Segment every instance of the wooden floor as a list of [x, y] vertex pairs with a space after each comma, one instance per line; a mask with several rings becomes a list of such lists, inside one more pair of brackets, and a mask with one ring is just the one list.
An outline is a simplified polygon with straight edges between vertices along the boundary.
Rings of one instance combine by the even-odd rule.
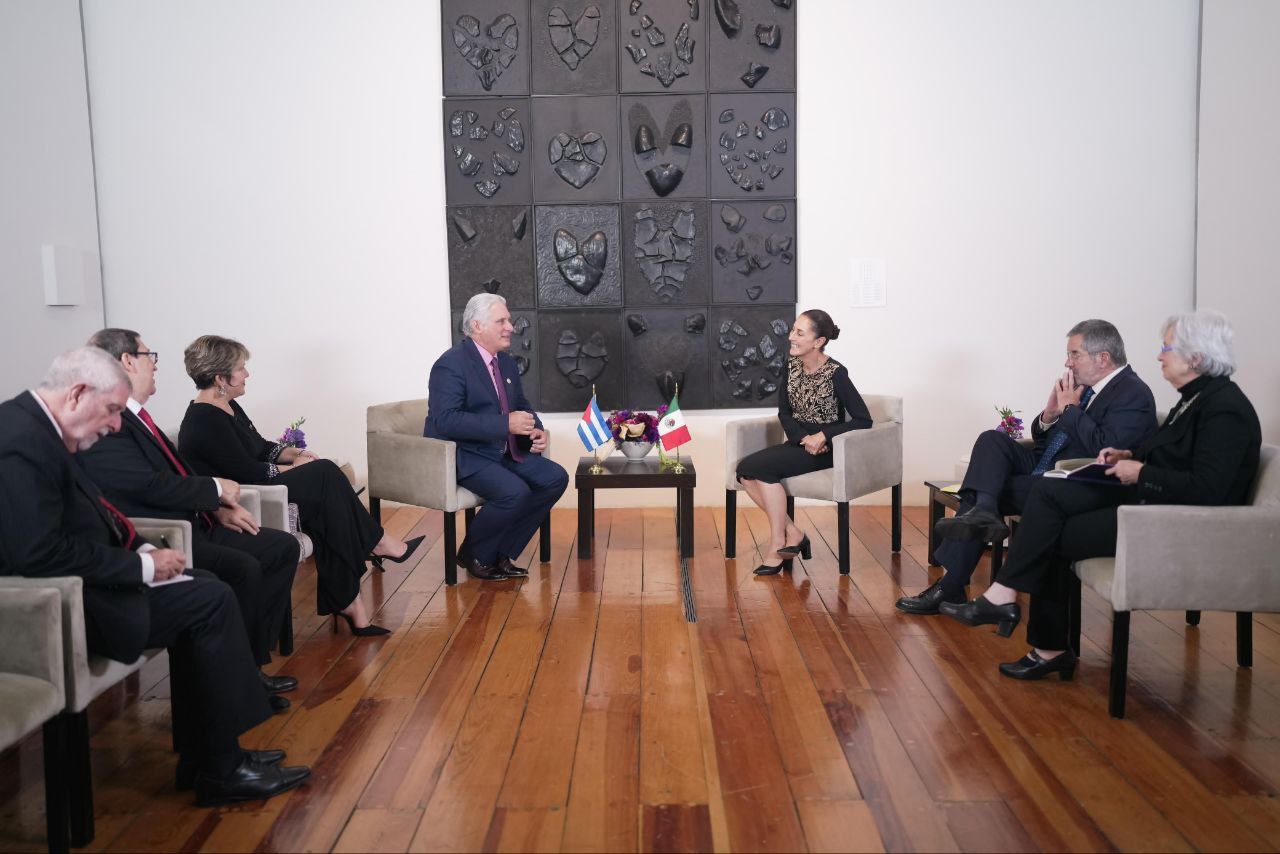
[[[600, 510], [595, 560], [575, 559], [573, 512], [555, 512], [553, 562], [533, 565], [527, 582], [442, 584], [440, 515], [411, 508], [388, 509], [385, 524], [394, 534], [428, 534], [420, 561], [366, 577], [365, 592], [380, 608], [377, 621], [396, 630], [387, 639], [354, 641], [313, 616], [314, 570], [305, 564], [295, 587], [297, 651], [273, 667], [301, 679], [292, 710], [249, 734], [246, 745], [287, 747], [290, 761], [313, 766], [306, 787], [265, 803], [210, 812], [173, 790], [164, 657], [96, 704], [92, 714], [97, 826], [94, 848], [111, 851], [704, 850], [1259, 850], [1280, 847], [1280, 620], [1266, 615], [1255, 620], [1255, 668], [1235, 668], [1233, 617], [1207, 613], [1198, 630], [1185, 627], [1181, 614], [1138, 614], [1133, 619], [1128, 720], [1112, 721], [1105, 708], [1110, 612], [1096, 600], [1085, 601], [1083, 661], [1075, 682], [1018, 683], [998, 676], [995, 664], [1023, 653], [1022, 629], [1008, 641], [944, 618], [909, 618], [894, 612], [893, 599], [926, 586], [924, 508], [908, 508], [903, 553], [890, 553], [887, 508], [855, 507], [852, 576], [837, 575], [834, 509], [799, 509], [816, 551], [790, 575], [753, 578], [753, 538], [761, 537], [763, 517], [752, 509], [741, 514], [737, 561], [723, 559], [723, 511], [696, 510], [697, 557], [690, 562], [698, 622], [686, 622], [670, 510]], [[39, 738], [0, 756], [0, 850], [40, 850], [44, 841]]]

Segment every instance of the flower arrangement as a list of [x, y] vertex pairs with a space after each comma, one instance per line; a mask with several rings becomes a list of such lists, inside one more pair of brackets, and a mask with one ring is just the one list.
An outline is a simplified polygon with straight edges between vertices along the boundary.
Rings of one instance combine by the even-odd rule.
[[305, 417], [301, 417], [290, 424], [278, 439], [279, 443], [301, 449], [306, 449], [305, 433], [300, 428], [305, 421]]
[[996, 406], [996, 410], [1001, 417], [1001, 420], [995, 429], [999, 430], [1015, 440], [1022, 439], [1024, 434], [1023, 420], [1015, 414], [1019, 412], [1007, 407]]
[[607, 420], [614, 440], [620, 443], [625, 441], [638, 442], [658, 442], [658, 425], [662, 416], [667, 412], [667, 405], [658, 405], [655, 416], [643, 411], [625, 409], [614, 411]]

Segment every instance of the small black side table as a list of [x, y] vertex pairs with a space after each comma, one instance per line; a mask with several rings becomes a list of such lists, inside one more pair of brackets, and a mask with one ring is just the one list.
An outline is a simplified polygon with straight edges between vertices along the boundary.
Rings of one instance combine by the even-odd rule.
[[604, 470], [601, 474], [591, 474], [590, 469], [595, 463], [594, 457], [581, 457], [575, 473], [575, 485], [578, 491], [578, 558], [583, 559], [591, 558], [594, 536], [594, 494], [596, 489], [615, 488], [673, 488], [677, 491], [676, 518], [680, 557], [690, 557], [694, 555], [693, 520], [693, 493], [696, 482], [696, 473], [692, 461], [686, 458], [680, 460], [685, 470], [679, 475], [668, 470], [660, 470], [660, 460], [653, 455], [635, 462], [618, 455], [603, 459], [600, 464]]
[[[957, 494], [943, 491], [943, 487], [954, 484], [955, 480], [925, 480], [925, 485], [929, 488], [928, 561], [931, 566], [939, 565], [935, 556], [937, 541], [935, 530], [936, 523], [944, 517], [945, 509], [958, 510], [961, 501]], [[1002, 542], [992, 544], [991, 577], [994, 582], [1002, 565], [1004, 546]]]

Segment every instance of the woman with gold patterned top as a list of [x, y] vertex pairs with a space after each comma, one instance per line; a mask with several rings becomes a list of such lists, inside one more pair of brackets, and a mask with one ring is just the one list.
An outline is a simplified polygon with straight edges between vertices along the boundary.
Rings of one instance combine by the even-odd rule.
[[364, 637], [388, 634], [388, 630], [373, 624], [360, 596], [360, 581], [369, 555], [401, 563], [413, 553], [424, 537], [405, 542], [387, 534], [359, 501], [346, 478], [332, 461], [317, 457], [313, 452], [263, 438], [235, 399], [244, 394], [249, 373], [245, 365], [250, 353], [240, 342], [208, 334], [197, 339], [184, 352], [185, 369], [199, 390], [186, 412], [179, 433], [179, 448], [198, 474], [221, 477], [248, 484], [282, 484], [288, 486], [290, 502], [299, 505], [300, 526], [314, 541], [317, 576], [317, 614], [334, 616], [335, 632], [339, 616], [346, 622], [353, 635]]
[[838, 337], [840, 330], [825, 311], [812, 309], [799, 315], [789, 332], [789, 354], [787, 383], [779, 392], [779, 418], [788, 441], [748, 455], [739, 462], [736, 477], [755, 504], [765, 511], [770, 523], [772, 549], [755, 570], [756, 575], [778, 574], [786, 561], [801, 555], [811, 557], [810, 538], [787, 516], [783, 479], [829, 468], [833, 465], [830, 440], [849, 430], [871, 428], [872, 422], [868, 409], [850, 379], [846, 367], [825, 354], [825, 345]]

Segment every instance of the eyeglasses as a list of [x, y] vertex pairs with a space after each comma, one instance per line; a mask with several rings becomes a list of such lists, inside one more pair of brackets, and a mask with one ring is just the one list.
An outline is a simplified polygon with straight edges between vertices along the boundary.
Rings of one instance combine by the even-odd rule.
[[1160, 347], [1159, 353], [1162, 354], [1175, 350], [1173, 345], [1165, 344]]
[[141, 357], [149, 357], [152, 361], [154, 365], [158, 365], [158, 351], [136, 351], [129, 354], [136, 358]]
[[1079, 361], [1090, 355], [1088, 352], [1073, 350], [1068, 352], [1067, 355], [1068, 360], [1075, 362]]

